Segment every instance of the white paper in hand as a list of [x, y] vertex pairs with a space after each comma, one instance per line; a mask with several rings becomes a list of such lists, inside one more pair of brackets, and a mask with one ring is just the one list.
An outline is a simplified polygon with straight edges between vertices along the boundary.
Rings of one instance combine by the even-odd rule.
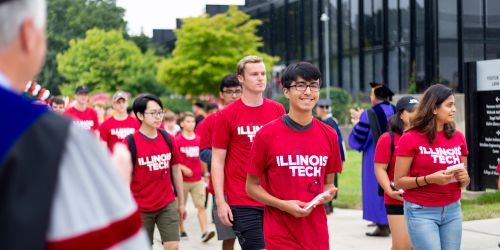
[[327, 195], [327, 192], [323, 192], [323, 193], [318, 194], [314, 199], [309, 202], [305, 208], [307, 210], [311, 208], [315, 205], [318, 205], [318, 203], [323, 197]]
[[[453, 166], [448, 166], [445, 172], [447, 174], [451, 173], [456, 170], [459, 170], [464, 168], [464, 163], [459, 163], [461, 164], [451, 165]], [[450, 181], [449, 183], [452, 183], [457, 182], [457, 179], [453, 176]]]
[[459, 163], [461, 164], [451, 165], [453, 166], [448, 166], [446, 170], [446, 173], [450, 173], [456, 170], [459, 170], [464, 168], [464, 163]]

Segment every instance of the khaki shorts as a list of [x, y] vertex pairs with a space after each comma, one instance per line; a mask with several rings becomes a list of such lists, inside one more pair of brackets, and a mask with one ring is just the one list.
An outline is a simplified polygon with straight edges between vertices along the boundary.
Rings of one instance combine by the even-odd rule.
[[183, 182], [183, 188], [184, 198], [187, 203], [189, 193], [191, 193], [193, 202], [196, 208], [197, 207], [204, 207], [206, 196], [205, 182], [202, 180], [198, 181], [192, 182], [186, 182], [188, 181]]
[[162, 243], [169, 241], [179, 241], [179, 219], [177, 211], [177, 203], [175, 199], [174, 201], [169, 204], [163, 208], [157, 211], [153, 212], [141, 212], [142, 221], [145, 229], [146, 229], [151, 244], [153, 244], [153, 237], [155, 223], [161, 235]]

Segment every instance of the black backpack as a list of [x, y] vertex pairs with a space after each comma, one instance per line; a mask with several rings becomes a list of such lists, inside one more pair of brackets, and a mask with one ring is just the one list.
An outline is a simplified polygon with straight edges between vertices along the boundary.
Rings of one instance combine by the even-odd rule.
[[[133, 169], [135, 168], [135, 164], [137, 159], [137, 150], [135, 142], [133, 136], [133, 134], [129, 134], [126, 138], [128, 145], [129, 150], [131, 154], [132, 168]], [[172, 143], [168, 134], [165, 130], [161, 129], [158, 129], [158, 130], [164, 139], [168, 146], [172, 156], [170, 162], [172, 162], [174, 157], [174, 153], [172, 145]], [[172, 171], [172, 166], [170, 163], [170, 177], [174, 192], [175, 196], [177, 196], [177, 191], [174, 182]]]

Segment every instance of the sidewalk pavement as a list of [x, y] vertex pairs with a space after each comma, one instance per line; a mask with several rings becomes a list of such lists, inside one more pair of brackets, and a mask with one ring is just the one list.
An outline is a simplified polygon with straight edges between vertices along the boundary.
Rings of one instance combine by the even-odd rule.
[[[342, 250], [361, 250], [365, 249], [374, 250], [387, 250], [391, 248], [391, 237], [371, 237], [365, 236], [365, 232], [373, 231], [374, 227], [367, 227], [369, 222], [362, 220], [362, 210], [344, 209], [335, 208], [334, 213], [328, 216], [328, 224], [330, 236], [330, 248]], [[463, 222], [462, 246], [461, 250], [500, 250], [498, 245], [500, 240], [500, 218]], [[189, 239], [180, 241], [179, 248], [192, 250], [205, 249], [221, 249], [221, 241], [217, 241], [216, 236], [207, 243], [201, 243], [201, 234], [197, 219], [197, 212], [190, 199], [187, 205], [188, 215], [185, 224]], [[155, 244], [152, 250], [162, 250], [159, 233], [155, 232]], [[215, 230], [215, 226], [211, 223], [210, 208], [207, 212], [209, 224], [209, 230]], [[236, 241], [234, 249], [241, 249]], [[211, 207], [210, 201], [208, 206]]]

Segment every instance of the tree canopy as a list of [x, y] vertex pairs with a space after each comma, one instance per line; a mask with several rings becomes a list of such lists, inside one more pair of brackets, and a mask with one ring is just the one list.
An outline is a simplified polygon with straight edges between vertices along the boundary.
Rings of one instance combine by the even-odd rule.
[[163, 92], [164, 87], [158, 88], [155, 77], [157, 68], [157, 59], [151, 50], [143, 54], [135, 43], [124, 39], [122, 32], [117, 30], [105, 31], [95, 28], [86, 32], [86, 37], [83, 39], [71, 40], [69, 44], [69, 49], [64, 53], [57, 55], [58, 69], [60, 74], [66, 78], [69, 82], [61, 87], [61, 92], [67, 95], [72, 94], [76, 85], [83, 84], [88, 85], [93, 92], [101, 91], [106, 92], [113, 92], [120, 89], [131, 92], [134, 95], [141, 92], [146, 92], [159, 93]]
[[57, 94], [59, 85], [64, 84], [64, 80], [57, 70], [57, 66], [56, 55], [63, 52], [68, 48], [70, 40], [84, 37], [86, 30], [93, 28], [99, 28], [105, 30], [117, 29], [124, 30], [126, 25], [124, 18], [124, 9], [116, 5], [116, 0], [48, 0], [47, 32], [48, 48], [44, 67], [39, 75], [38, 82], [50, 89], [53, 93]]
[[177, 37], [176, 46], [171, 56], [160, 63], [157, 77], [158, 81], [165, 84], [171, 89], [180, 94], [187, 94], [196, 95], [217, 93], [219, 83], [224, 75], [235, 72], [237, 62], [246, 55], [257, 55], [262, 56], [269, 71], [278, 58], [257, 51], [263, 44], [261, 38], [256, 35], [257, 28], [262, 22], [258, 20], [252, 20], [249, 16], [232, 5], [226, 13], [218, 14], [211, 17], [207, 15], [183, 19], [182, 28], [175, 31]]

